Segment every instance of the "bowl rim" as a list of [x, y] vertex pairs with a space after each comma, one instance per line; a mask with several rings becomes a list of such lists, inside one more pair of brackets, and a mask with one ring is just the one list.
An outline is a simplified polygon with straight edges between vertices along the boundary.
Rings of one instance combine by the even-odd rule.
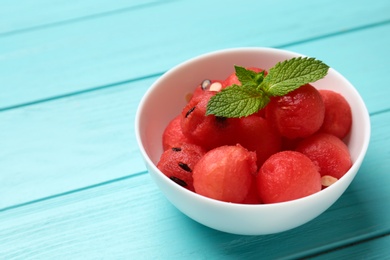
[[[277, 48], [267, 47], [236, 47], [234, 48], [230, 48], [208, 52], [189, 59], [174, 66], [158, 78], [146, 91], [140, 101], [136, 112], [135, 121], [135, 130], [136, 138], [139, 149], [146, 164], [150, 166], [168, 186], [192, 197], [195, 199], [214, 206], [222, 207], [231, 207], [251, 209], [263, 209], [265, 210], [284, 205], [293, 205], [299, 203], [303, 200], [316, 200], [317, 197], [322, 196], [327, 196], [326, 194], [331, 193], [341, 185], [345, 175], [356, 174], [362, 163], [368, 149], [371, 135], [371, 125], [368, 110], [362, 98], [356, 88], [340, 73], [331, 67], [330, 71], [346, 81], [361, 105], [362, 113], [361, 117], [367, 124], [361, 150], [359, 151], [355, 161], [346, 174], [335, 183], [327, 188], [308, 196], [288, 201], [275, 203], [263, 204], [247, 204], [226, 202], [206, 197], [191, 191], [180, 186], [173, 182], [160, 171], [152, 161], [145, 149], [142, 142], [140, 127], [142, 112], [146, 105], [146, 101], [153, 91], [159, 87], [159, 83], [183, 66], [187, 66], [197, 62], [199, 60], [223, 54], [227, 54], [237, 52], [262, 52], [266, 51], [282, 53], [295, 56], [308, 57], [305, 55], [291, 51]], [[349, 183], [346, 184], [348, 187]]]

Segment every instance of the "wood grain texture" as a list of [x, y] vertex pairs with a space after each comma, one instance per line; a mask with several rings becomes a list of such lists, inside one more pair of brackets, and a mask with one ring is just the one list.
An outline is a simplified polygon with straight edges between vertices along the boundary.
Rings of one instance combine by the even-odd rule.
[[[0, 37], [0, 92], [0, 109], [78, 91], [163, 72], [183, 61], [203, 53], [224, 48], [247, 46], [284, 46], [311, 39], [345, 31], [350, 29], [388, 21], [389, 2], [383, 1], [372, 1], [369, 7], [357, 4], [353, 1], [324, 0], [309, 4], [303, 0], [294, 1], [294, 5], [289, 1], [252, 1], [247, 4], [221, 9], [225, 1], [183, 1], [169, 2], [114, 15], [102, 16], [95, 19], [88, 19], [75, 23], [66, 23], [40, 30], [32, 30], [18, 34]], [[258, 9], [275, 10], [258, 15]]]

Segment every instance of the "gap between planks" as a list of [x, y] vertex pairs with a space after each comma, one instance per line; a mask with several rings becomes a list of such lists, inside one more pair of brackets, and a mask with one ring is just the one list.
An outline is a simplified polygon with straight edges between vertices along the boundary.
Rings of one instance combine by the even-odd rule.
[[375, 235], [370, 236], [370, 237], [358, 239], [353, 239], [356, 241], [347, 242], [345, 245], [339, 246], [336, 247], [326, 251], [310, 255], [305, 256], [305, 258], [312, 258], [324, 255], [328, 253], [334, 252], [361, 244], [369, 242], [374, 240], [377, 239], [383, 238], [390, 235], [390, 232], [382, 232], [384, 233], [379, 233]]
[[278, 48], [284, 48], [293, 46], [306, 43], [320, 40], [328, 38], [335, 37], [340, 35], [352, 33], [364, 30], [371, 29], [377, 27], [385, 26], [389, 24], [390, 24], [390, 19], [378, 22], [360, 26], [354, 27], [347, 29], [330, 33], [329, 33], [315, 37], [310, 38], [296, 41], [289, 43], [276, 46], [273, 47]]
[[[289, 258], [294, 259], [309, 259], [313, 258], [330, 253], [334, 252], [361, 244], [388, 236], [390, 236], [390, 231], [381, 231], [383, 232], [379, 232], [376, 234], [365, 234], [364, 236], [360, 236], [352, 238], [348, 240], [343, 241], [345, 244], [340, 245], [336, 246], [338, 245], [332, 247], [332, 244], [328, 245], [327, 246], [328, 249], [324, 249], [323, 251], [312, 253], [308, 252], [304, 252], [300, 254], [289, 256]], [[317, 251], [318, 249], [314, 250]]]
[[0, 112], [16, 109], [25, 107], [38, 104], [44, 103], [70, 97], [88, 93], [96, 91], [103, 90], [110, 88], [121, 86], [126, 84], [144, 80], [153, 78], [158, 77], [164, 74], [164, 72], [157, 72], [159, 73], [152, 74], [122, 81], [95, 87], [73, 92], [68, 93], [51, 97], [37, 100], [20, 104], [14, 105], [8, 107], [0, 108]]
[[22, 207], [24, 206], [42, 202], [68, 195], [77, 193], [103, 186], [122, 181], [130, 179], [136, 177], [141, 176], [148, 173], [147, 171], [144, 171], [140, 172], [125, 176], [118, 178], [113, 179], [98, 183], [80, 188], [52, 195], [45, 197], [40, 198], [35, 200], [29, 201], [23, 203], [17, 204], [0, 209], [0, 213]]

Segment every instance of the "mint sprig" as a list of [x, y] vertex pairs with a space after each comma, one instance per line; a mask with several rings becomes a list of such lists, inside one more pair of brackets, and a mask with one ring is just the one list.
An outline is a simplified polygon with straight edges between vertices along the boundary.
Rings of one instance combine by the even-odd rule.
[[282, 96], [298, 88], [303, 85], [316, 81], [325, 77], [328, 71], [329, 67], [321, 61], [314, 58], [304, 57], [297, 57], [278, 63], [270, 69], [268, 75], [264, 76], [264, 71], [258, 73], [239, 66], [235, 66], [236, 75], [242, 86], [234, 85], [230, 86], [219, 92], [211, 98], [207, 106], [206, 114], [224, 117], [242, 117], [250, 115], [265, 107], [269, 102], [271, 97], [278, 96]]

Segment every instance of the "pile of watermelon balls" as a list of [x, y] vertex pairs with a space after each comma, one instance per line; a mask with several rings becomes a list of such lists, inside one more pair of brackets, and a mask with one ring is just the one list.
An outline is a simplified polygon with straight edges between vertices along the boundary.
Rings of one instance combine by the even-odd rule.
[[[210, 98], [222, 89], [234, 84], [240, 85], [237, 75], [233, 73], [224, 80], [204, 80], [187, 99], [188, 103], [179, 115], [172, 119], [165, 129], [162, 139], [164, 151], [157, 166], [166, 176], [179, 185], [189, 190], [210, 198], [226, 202], [246, 204], [265, 204], [289, 201], [311, 195], [333, 184], [349, 170], [352, 164], [348, 147], [343, 141], [350, 131], [352, 123], [352, 116], [349, 104], [341, 94], [330, 90], [318, 90], [310, 84], [304, 85], [284, 96], [272, 98], [266, 107], [254, 114], [239, 118], [229, 118], [206, 115], [207, 104]], [[247, 68], [256, 72], [263, 71], [259, 68]]]

